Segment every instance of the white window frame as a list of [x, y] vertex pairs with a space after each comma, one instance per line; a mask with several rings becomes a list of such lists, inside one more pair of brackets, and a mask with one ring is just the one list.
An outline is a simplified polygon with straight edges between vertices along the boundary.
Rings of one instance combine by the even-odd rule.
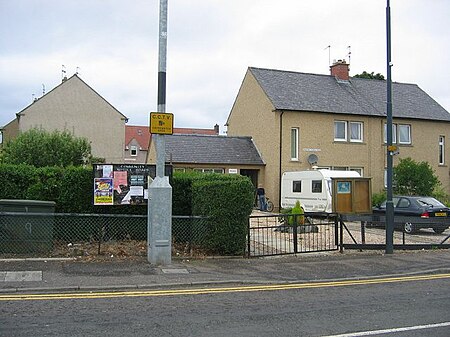
[[137, 156], [138, 152], [138, 149], [136, 145], [131, 145], [130, 148], [130, 156]]
[[[392, 124], [392, 143], [395, 144], [397, 143], [397, 126], [396, 124]], [[386, 145], [387, 141], [387, 125], [385, 122], [384, 127], [384, 142]]]
[[[397, 128], [398, 132], [398, 138], [399, 144], [404, 144], [408, 145], [412, 143], [411, 138], [411, 125], [407, 124], [398, 124]], [[407, 132], [407, 140], [402, 139], [402, 134], [401, 130], [406, 128]]]
[[[350, 121], [349, 124], [349, 134], [350, 142], [358, 142], [362, 143], [363, 141], [363, 123], [361, 122], [356, 122]], [[357, 129], [358, 133], [357, 138], [354, 138], [352, 127], [352, 126], [356, 126], [355, 125], [359, 127]]]
[[439, 138], [439, 165], [445, 165], [445, 136], [440, 135]]
[[[347, 141], [347, 121], [338, 120], [340, 121], [334, 121], [334, 141], [344, 142]], [[340, 124], [344, 124], [344, 137], [337, 137], [337, 125]]]
[[299, 155], [298, 151], [299, 147], [299, 128], [295, 127], [296, 128], [291, 128], [291, 151], [290, 155], [291, 157], [291, 161], [298, 161], [299, 159]]

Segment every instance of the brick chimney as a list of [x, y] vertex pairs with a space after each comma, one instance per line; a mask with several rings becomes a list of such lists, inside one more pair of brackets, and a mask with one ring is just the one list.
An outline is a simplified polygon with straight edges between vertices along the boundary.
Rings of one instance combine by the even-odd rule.
[[336, 60], [330, 67], [330, 69], [331, 75], [335, 77], [340, 80], [349, 80], [349, 64], [347, 64], [345, 60]]

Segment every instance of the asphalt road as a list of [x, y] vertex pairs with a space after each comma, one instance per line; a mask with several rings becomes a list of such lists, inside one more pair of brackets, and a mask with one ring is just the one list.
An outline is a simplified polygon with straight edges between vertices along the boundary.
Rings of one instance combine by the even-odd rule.
[[[392, 278], [273, 285], [241, 286], [222, 288], [193, 288], [115, 293], [42, 294], [38, 295], [17, 294], [0, 296], [0, 336], [184, 336], [335, 336], [341, 334], [348, 336], [362, 336], [354, 333], [364, 331], [373, 336], [415, 336], [448, 337], [450, 333], [450, 273]], [[381, 334], [373, 331], [389, 329]], [[407, 328], [401, 332], [399, 328]]]

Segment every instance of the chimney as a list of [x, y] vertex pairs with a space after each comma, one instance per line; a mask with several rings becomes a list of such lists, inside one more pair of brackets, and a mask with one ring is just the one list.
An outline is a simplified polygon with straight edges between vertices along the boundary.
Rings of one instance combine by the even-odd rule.
[[335, 77], [339, 80], [344, 80], [348, 81], [349, 79], [349, 64], [347, 64], [345, 60], [337, 60], [330, 66], [331, 76]]
[[217, 135], [219, 134], [219, 125], [217, 124], [215, 125], [214, 126], [214, 130]]

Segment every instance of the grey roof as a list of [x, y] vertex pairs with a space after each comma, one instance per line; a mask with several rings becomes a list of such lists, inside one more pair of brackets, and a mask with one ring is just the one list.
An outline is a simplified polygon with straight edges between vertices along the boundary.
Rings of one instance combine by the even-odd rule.
[[[271, 101], [276, 109], [281, 110], [308, 111], [375, 116], [386, 116], [386, 81], [355, 78], [351, 78], [347, 81], [341, 81], [330, 75], [313, 74], [257, 68], [250, 67], [249, 69]], [[407, 118], [433, 120], [450, 121], [450, 114], [426, 93], [415, 84], [408, 84], [393, 82], [392, 87], [393, 116], [397, 118]]]
[[194, 135], [174, 134], [165, 136], [166, 148], [166, 161], [171, 161], [175, 163], [223, 164], [258, 165], [265, 165], [255, 145], [250, 137], [235, 137], [204, 135]]

